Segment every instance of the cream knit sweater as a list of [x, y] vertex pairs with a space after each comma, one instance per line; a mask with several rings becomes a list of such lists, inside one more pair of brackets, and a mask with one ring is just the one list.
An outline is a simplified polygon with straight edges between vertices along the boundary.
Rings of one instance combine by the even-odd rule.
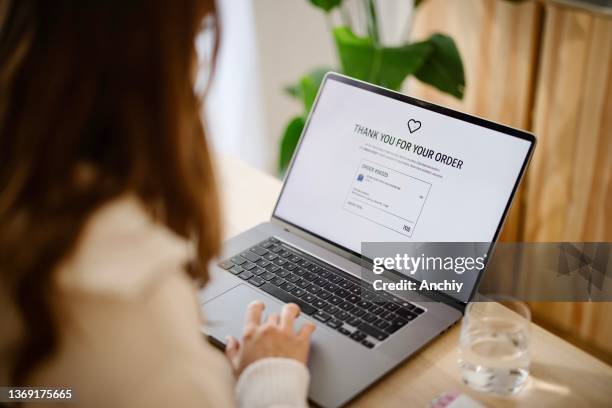
[[275, 358], [261, 360], [248, 367], [236, 382], [224, 355], [205, 341], [201, 332], [202, 321], [194, 284], [182, 270], [188, 254], [187, 243], [162, 226], [153, 222], [135, 198], [127, 196], [109, 203], [92, 216], [75, 251], [59, 268], [56, 275], [57, 311], [60, 317], [61, 348], [49, 363], [33, 374], [32, 385], [71, 387], [77, 402], [65, 406], [94, 407], [292, 407], [305, 406], [309, 377], [306, 367], [294, 360]]

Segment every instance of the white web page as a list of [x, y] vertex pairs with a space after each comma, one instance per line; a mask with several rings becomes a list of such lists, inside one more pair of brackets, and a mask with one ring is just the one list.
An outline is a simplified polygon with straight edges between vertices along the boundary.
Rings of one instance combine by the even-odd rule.
[[333, 80], [327, 80], [278, 204], [275, 215], [353, 251], [360, 252], [361, 242], [407, 241], [420, 242], [487, 242], [492, 240], [530, 147], [527, 141], [421, 108]]

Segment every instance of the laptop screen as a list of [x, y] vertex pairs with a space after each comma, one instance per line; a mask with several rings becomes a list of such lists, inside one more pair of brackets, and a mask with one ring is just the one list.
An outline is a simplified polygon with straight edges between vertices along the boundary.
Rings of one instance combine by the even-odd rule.
[[360, 253], [361, 242], [393, 242], [402, 241], [425, 242], [490, 242], [494, 240], [531, 150], [533, 139], [531, 135], [337, 75], [331, 74], [325, 80], [302, 137], [275, 210], [274, 216], [355, 253]]

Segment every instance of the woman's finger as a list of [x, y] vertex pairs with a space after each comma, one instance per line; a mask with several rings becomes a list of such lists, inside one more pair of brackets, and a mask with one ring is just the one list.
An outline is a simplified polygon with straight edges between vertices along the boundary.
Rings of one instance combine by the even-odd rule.
[[246, 313], [246, 317], [245, 326], [248, 327], [256, 327], [260, 325], [261, 321], [262, 314], [265, 306], [261, 301], [253, 301], [248, 305]]
[[239, 351], [239, 343], [234, 337], [230, 336], [226, 336], [227, 343], [226, 344], [225, 353], [228, 358], [232, 363], [237, 356]]
[[306, 323], [302, 325], [298, 333], [298, 337], [304, 340], [309, 340], [311, 334], [315, 331], [316, 327], [313, 323], [307, 322]]
[[281, 327], [286, 330], [293, 330], [295, 319], [300, 315], [300, 308], [296, 304], [290, 303], [284, 305], [281, 312]]
[[279, 324], [279, 315], [276, 313], [274, 313], [269, 315], [267, 320], [268, 324], [277, 325]]

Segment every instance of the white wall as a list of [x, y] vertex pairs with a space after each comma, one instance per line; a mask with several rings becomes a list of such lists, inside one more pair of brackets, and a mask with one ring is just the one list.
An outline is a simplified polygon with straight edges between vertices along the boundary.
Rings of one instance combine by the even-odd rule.
[[[335, 48], [325, 13], [311, 5], [308, 0], [218, 0], [222, 29], [222, 45], [218, 62], [218, 69], [207, 103], [206, 120], [214, 148], [218, 151], [231, 154], [261, 169], [276, 174], [279, 140], [286, 125], [291, 118], [302, 111], [301, 105], [282, 92], [284, 87], [295, 82], [310, 69], [320, 66], [337, 67]], [[396, 44], [406, 37], [406, 24], [412, 8], [412, 0], [378, 0], [378, 6], [383, 28], [383, 41], [388, 44]], [[353, 8], [351, 13], [356, 22], [360, 17], [361, 8], [359, 0], [344, 0]]]
[[335, 66], [335, 58], [332, 40], [329, 34], [324, 14], [310, 5], [308, 0], [220, 0], [219, 4], [222, 27], [222, 48], [219, 55], [218, 68], [207, 102], [205, 115], [210, 137], [215, 150], [236, 156], [257, 167], [276, 174], [279, 140], [285, 125], [292, 116], [301, 112], [301, 106], [283, 93], [283, 87], [299, 79], [302, 74], [312, 68], [321, 65]]

